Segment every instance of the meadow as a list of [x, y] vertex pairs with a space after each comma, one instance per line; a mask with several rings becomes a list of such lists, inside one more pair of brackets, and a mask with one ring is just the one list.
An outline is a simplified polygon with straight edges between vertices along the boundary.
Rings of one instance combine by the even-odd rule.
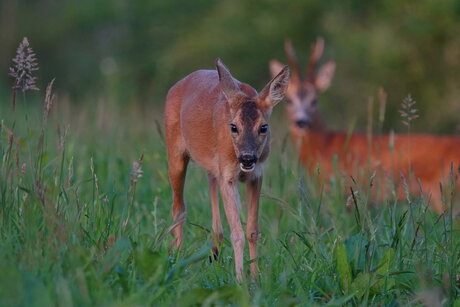
[[[259, 254], [260, 278], [257, 282], [236, 283], [228, 226], [224, 220], [224, 243], [218, 260], [210, 262], [211, 214], [206, 174], [193, 163], [189, 166], [186, 184], [187, 217], [184, 227], [185, 245], [178, 251], [170, 247], [172, 221], [170, 208], [171, 196], [167, 175], [167, 162], [163, 136], [162, 103], [158, 102], [155, 107], [119, 105], [108, 99], [96, 99], [84, 105], [73, 105], [60, 96], [55, 97], [50, 110], [43, 106], [44, 90], [37, 93], [18, 93], [16, 111], [11, 108], [10, 96], [2, 97], [0, 107], [0, 305], [5, 306], [229, 306], [366, 306], [406, 306], [411, 305], [460, 306], [459, 248], [458, 203], [454, 203], [456, 170], [452, 170], [449, 186], [444, 186], [446, 212], [438, 215], [428, 209], [426, 199], [408, 193], [405, 201], [397, 201], [394, 196], [374, 206], [367, 197], [374, 187], [370, 176], [367, 184], [346, 186], [344, 175], [337, 174], [326, 184], [320, 181], [316, 173], [310, 174], [297, 162], [296, 153], [288, 133], [283, 107], [278, 106], [272, 118], [272, 150], [265, 174], [261, 197]], [[242, 189], [242, 222], [246, 220], [244, 189]], [[246, 274], [249, 269], [246, 250]]]

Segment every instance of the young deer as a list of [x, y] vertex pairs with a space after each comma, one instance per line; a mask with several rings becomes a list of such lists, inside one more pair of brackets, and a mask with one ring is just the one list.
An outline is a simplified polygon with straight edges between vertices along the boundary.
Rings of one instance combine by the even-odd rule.
[[[330, 61], [326, 63], [315, 72], [315, 67], [323, 52], [324, 46], [324, 40], [319, 38], [313, 46], [309, 61], [305, 79], [301, 77], [295, 52], [290, 42], [286, 42], [285, 50], [292, 74], [286, 94], [289, 101], [287, 105], [287, 111], [291, 134], [300, 151], [300, 161], [312, 171], [318, 164], [326, 177], [332, 175], [337, 167], [334, 166], [334, 156], [338, 157], [338, 170], [356, 179], [365, 169], [370, 174], [375, 171], [379, 176], [375, 177], [381, 196], [385, 194], [385, 178], [390, 178], [397, 186], [398, 198], [405, 196], [401, 184], [401, 175], [408, 180], [409, 189], [414, 194], [420, 194], [419, 179], [425, 192], [431, 193], [432, 208], [439, 212], [443, 211], [440, 183], [445, 181], [450, 171], [451, 163], [454, 163], [456, 172], [460, 161], [460, 138], [449, 136], [438, 136], [426, 134], [402, 134], [374, 136], [370, 141], [366, 134], [355, 133], [349, 134], [344, 132], [328, 130], [322, 121], [318, 109], [318, 95], [327, 89], [331, 83], [335, 70], [335, 61]], [[283, 65], [279, 62], [273, 59], [270, 63], [271, 74], [276, 74]]]
[[[238, 180], [246, 182], [248, 193], [248, 215], [246, 236], [249, 243], [250, 260], [254, 260], [251, 264], [251, 277], [256, 280], [258, 272], [256, 261], [257, 253], [259, 199], [264, 165], [270, 151], [270, 129], [268, 124], [272, 109], [283, 97], [289, 81], [289, 68], [285, 65], [260, 93], [250, 86], [235, 79], [221, 60], [216, 59], [216, 70], [203, 70], [195, 71], [178, 82], [169, 90], [166, 101], [165, 114], [165, 126], [169, 176], [173, 193], [172, 216], [177, 221], [185, 212], [183, 193], [187, 165], [190, 158], [207, 171], [209, 180], [212, 215], [212, 225], [213, 231], [212, 240], [214, 255], [218, 253], [217, 248], [222, 241], [223, 233], [220, 217], [217, 186], [220, 187], [224, 210], [231, 230], [231, 241], [233, 246], [237, 281], [243, 281], [243, 254], [245, 239], [239, 215], [239, 197], [237, 187]], [[183, 240], [183, 218], [173, 230], [175, 237], [173, 244], [180, 248]]]

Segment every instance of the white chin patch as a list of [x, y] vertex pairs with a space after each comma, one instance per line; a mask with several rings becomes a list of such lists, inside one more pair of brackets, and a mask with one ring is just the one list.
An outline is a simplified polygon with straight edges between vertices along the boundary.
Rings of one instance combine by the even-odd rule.
[[252, 164], [251, 168], [245, 168], [242, 163], [240, 163], [240, 167], [241, 171], [246, 172], [252, 172], [255, 168], [255, 164]]

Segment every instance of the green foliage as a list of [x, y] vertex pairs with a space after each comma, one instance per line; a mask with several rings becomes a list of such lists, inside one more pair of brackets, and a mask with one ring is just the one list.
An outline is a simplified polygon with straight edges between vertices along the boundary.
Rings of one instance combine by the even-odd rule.
[[341, 286], [345, 294], [348, 294], [350, 289], [350, 285], [352, 280], [351, 272], [345, 246], [344, 243], [340, 242], [336, 245], [335, 251], [335, 255], [337, 270], [339, 274]]
[[373, 291], [377, 293], [382, 289], [386, 291], [392, 288], [395, 284], [394, 279], [388, 276], [390, 272], [390, 266], [393, 261], [395, 256], [395, 252], [393, 248], [388, 248], [384, 253], [382, 259], [379, 261], [377, 271], [376, 269], [376, 274], [378, 278], [377, 284], [374, 287]]
[[214, 59], [220, 56], [240, 79], [261, 88], [268, 78], [268, 61], [275, 57], [285, 62], [282, 43], [289, 37], [297, 49], [301, 64], [305, 65], [310, 45], [317, 36], [325, 36], [326, 47], [323, 61], [335, 59], [337, 63], [337, 74], [329, 91], [323, 95], [321, 104], [328, 120], [336, 128], [346, 129], [352, 120], [357, 119], [357, 127], [362, 131], [366, 121], [366, 101], [382, 85], [390, 94], [384, 132], [391, 128], [402, 129], [397, 113], [400, 101], [410, 92], [417, 99], [421, 119], [415, 122], [414, 131], [423, 131], [453, 133], [457, 132], [460, 65], [460, 4], [457, 0], [377, 1], [352, 0], [336, 1], [299, 0], [283, 2], [271, 0], [134, 1], [86, 0], [78, 1], [66, 0], [54, 2], [44, 1], [7, 1], [0, 2], [0, 35], [2, 41], [0, 51], [0, 89], [10, 89], [11, 81], [6, 75], [17, 46], [24, 36], [28, 37], [43, 67], [39, 75], [42, 81], [57, 77], [57, 90], [78, 102], [92, 101], [94, 97], [107, 97], [120, 103], [160, 104], [170, 86], [188, 73], [201, 68], [213, 68]]
[[[206, 175], [194, 165], [190, 166], [186, 185], [187, 221], [184, 226], [185, 244], [179, 252], [170, 247], [170, 207], [171, 195], [166, 172], [166, 161], [161, 129], [155, 123], [162, 113], [155, 109], [121, 108], [115, 104], [86, 108], [56, 104], [47, 121], [43, 122], [43, 111], [20, 99], [17, 110], [13, 112], [10, 106], [1, 108], [0, 151], [0, 305], [29, 305], [33, 306], [70, 305], [86, 306], [93, 305], [175, 305], [186, 306], [209, 305], [280, 305], [284, 306], [307, 305], [408, 305], [422, 299], [425, 289], [438, 289], [443, 299], [458, 305], [459, 295], [458, 274], [460, 245], [458, 221], [451, 210], [439, 216], [426, 209], [423, 199], [414, 198], [410, 205], [392, 200], [373, 208], [367, 206], [365, 197], [356, 197], [356, 207], [346, 208], [348, 195], [343, 190], [339, 173], [331, 182], [331, 189], [323, 193], [315, 174], [309, 176], [295, 161], [295, 153], [283, 147], [287, 131], [275, 130], [272, 152], [264, 181], [260, 218], [260, 229], [263, 234], [259, 247], [259, 264], [261, 275], [259, 282], [238, 284], [235, 277], [228, 227], [226, 227], [223, 248], [217, 261], [210, 263], [210, 210]], [[144, 151], [142, 166], [133, 165]], [[242, 209], [242, 220], [246, 222], [246, 212]], [[133, 171], [140, 175], [133, 182]], [[247, 277], [250, 265], [246, 261]]]

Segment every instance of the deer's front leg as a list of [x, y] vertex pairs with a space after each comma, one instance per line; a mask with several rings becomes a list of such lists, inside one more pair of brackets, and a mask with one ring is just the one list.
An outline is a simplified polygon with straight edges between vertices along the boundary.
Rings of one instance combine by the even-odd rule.
[[210, 194], [212, 213], [212, 227], [213, 231], [211, 237], [213, 254], [214, 258], [216, 261], [219, 253], [218, 248], [220, 248], [222, 243], [223, 237], [223, 230], [221, 222], [218, 196], [217, 189], [218, 183], [216, 177], [208, 173], [209, 184], [210, 188]]
[[233, 180], [220, 179], [220, 188], [223, 201], [224, 210], [230, 227], [231, 233], [231, 240], [234, 251], [235, 267], [237, 280], [242, 283], [243, 280], [243, 254], [245, 242], [244, 234], [241, 223], [239, 213], [239, 197], [237, 187], [237, 183]]
[[[247, 182], [248, 206], [248, 216], [246, 234], [249, 244], [249, 248], [250, 260], [257, 259], [257, 241], [259, 237], [258, 220], [259, 201], [262, 181], [262, 177]], [[251, 269], [251, 276], [254, 281], [258, 278], [258, 268], [257, 263], [258, 262], [254, 261], [250, 263]]]
[[174, 241], [170, 243], [177, 247], [181, 246], [183, 238], [183, 225], [185, 214], [185, 206], [183, 196], [184, 186], [187, 166], [190, 159], [182, 153], [179, 153], [169, 149], [168, 154], [168, 171], [171, 185], [173, 192], [173, 197], [172, 212], [174, 223], [177, 223], [173, 230], [173, 233], [175, 237]]

